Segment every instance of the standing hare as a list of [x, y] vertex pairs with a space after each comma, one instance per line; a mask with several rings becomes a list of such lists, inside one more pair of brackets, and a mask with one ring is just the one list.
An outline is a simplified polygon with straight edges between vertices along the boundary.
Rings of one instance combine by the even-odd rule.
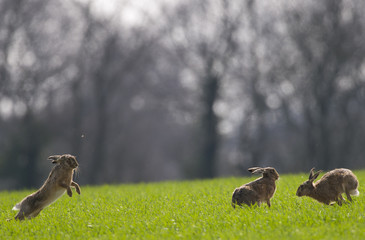
[[235, 189], [232, 196], [232, 206], [235, 208], [236, 203], [238, 205], [246, 204], [250, 206], [256, 204], [260, 206], [262, 202], [266, 202], [269, 207], [271, 206], [270, 200], [273, 196], [276, 190], [276, 186], [275, 181], [279, 178], [279, 174], [274, 168], [270, 167], [263, 168], [259, 167], [255, 167], [247, 169], [253, 174], [262, 173], [263, 175], [262, 177], [243, 185], [240, 187]]
[[37, 191], [31, 194], [25, 198], [19, 203], [14, 206], [13, 210], [20, 210], [14, 219], [24, 220], [26, 218], [30, 219], [36, 217], [40, 212], [43, 209], [55, 201], [60, 197], [67, 191], [67, 194], [71, 197], [72, 195], [71, 186], [75, 188], [77, 193], [80, 194], [80, 188], [78, 184], [72, 180], [74, 171], [78, 167], [78, 163], [75, 157], [66, 153], [65, 155], [56, 155], [48, 157], [49, 160], [52, 160], [52, 163], [57, 164], [51, 171], [47, 179], [41, 188]]
[[351, 195], [358, 196], [359, 192], [357, 188], [359, 184], [356, 177], [351, 170], [343, 168], [339, 169], [335, 169], [323, 175], [321, 179], [314, 183], [313, 182], [318, 176], [322, 172], [320, 171], [314, 172], [314, 167], [310, 171], [309, 179], [300, 185], [296, 193], [298, 197], [304, 196], [308, 196], [315, 199], [320, 202], [328, 205], [334, 202], [336, 202], [341, 206], [344, 199], [341, 194], [346, 192], [347, 200], [351, 202], [352, 200]]

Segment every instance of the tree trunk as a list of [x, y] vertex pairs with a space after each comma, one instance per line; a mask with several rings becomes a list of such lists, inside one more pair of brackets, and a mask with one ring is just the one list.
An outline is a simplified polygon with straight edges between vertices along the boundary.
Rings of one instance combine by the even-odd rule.
[[204, 80], [202, 88], [203, 90], [203, 113], [201, 121], [202, 138], [201, 155], [200, 160], [199, 173], [200, 177], [207, 178], [212, 178], [216, 176], [215, 166], [216, 162], [216, 156], [218, 144], [218, 131], [217, 126], [218, 118], [214, 110], [214, 105], [218, 96], [219, 86], [219, 78], [211, 72], [211, 67], [209, 67], [209, 72]]

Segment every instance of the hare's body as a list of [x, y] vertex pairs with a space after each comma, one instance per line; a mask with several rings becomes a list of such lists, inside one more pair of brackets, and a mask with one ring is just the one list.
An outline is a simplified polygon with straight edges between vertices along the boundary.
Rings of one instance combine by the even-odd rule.
[[15, 219], [23, 220], [25, 218], [32, 218], [37, 216], [41, 210], [50, 205], [60, 197], [67, 191], [68, 195], [71, 197], [72, 195], [71, 186], [76, 188], [77, 193], [80, 194], [80, 189], [79, 185], [72, 180], [74, 169], [77, 168], [78, 164], [76, 160], [73, 156], [69, 155], [57, 156], [59, 155], [50, 157], [48, 158], [54, 161], [52, 162], [57, 164], [51, 171], [47, 179], [41, 188], [36, 192], [31, 194], [25, 198], [19, 203], [14, 206], [13, 210], [19, 210], [19, 213], [15, 217]]
[[274, 168], [267, 167], [269, 168], [250, 168], [249, 171], [253, 173], [263, 173], [262, 177], [253, 181], [243, 185], [240, 187], [235, 189], [232, 196], [232, 206], [235, 207], [235, 204], [240, 205], [245, 204], [250, 206], [256, 204], [256, 202], [259, 207], [265, 201], [270, 208], [271, 205], [270, 200], [273, 196], [276, 190], [276, 186], [275, 182], [279, 177], [279, 175]]
[[232, 198], [232, 202], [238, 204], [238, 205], [242, 205], [242, 203], [249, 205], [253, 205], [256, 203], [260, 206], [262, 202], [266, 202], [270, 207], [270, 200], [273, 196], [276, 190], [276, 188], [275, 181], [274, 181], [270, 179], [260, 178], [252, 182], [246, 184], [238, 188], [236, 188], [233, 194]]
[[341, 194], [345, 193], [348, 201], [352, 201], [351, 195], [359, 195], [357, 188], [359, 184], [356, 177], [351, 170], [342, 168], [340, 169], [335, 169], [323, 175], [321, 179], [314, 183], [313, 182], [318, 176], [320, 172], [315, 173], [313, 168], [310, 173], [309, 179], [300, 186], [297, 191], [297, 196], [308, 196], [315, 199], [320, 202], [328, 205], [333, 202], [337, 202], [340, 206], [344, 200]]

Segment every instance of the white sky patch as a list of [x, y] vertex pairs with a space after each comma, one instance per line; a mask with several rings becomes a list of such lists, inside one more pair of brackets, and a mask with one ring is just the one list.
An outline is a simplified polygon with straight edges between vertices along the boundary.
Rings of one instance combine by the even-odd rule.
[[11, 100], [6, 98], [3, 98], [0, 102], [0, 115], [5, 118], [9, 117], [11, 114], [13, 106], [12, 108], [12, 106], [13, 104]]
[[294, 87], [292, 83], [286, 80], [287, 81], [283, 81], [280, 85], [281, 91], [286, 95], [290, 95], [294, 93]]
[[198, 81], [197, 81], [195, 76], [189, 69], [185, 69], [181, 71], [180, 76], [180, 81], [182, 86], [187, 89], [193, 90], [197, 88], [198, 88]]
[[233, 124], [226, 120], [222, 120], [219, 124], [218, 126], [218, 130], [220, 134], [224, 135], [228, 135], [232, 133], [234, 131], [234, 127]]
[[349, 90], [353, 88], [354, 87], [354, 83], [352, 79], [349, 77], [344, 77], [340, 79], [339, 79], [338, 83], [338, 87], [342, 90]]
[[274, 94], [270, 94], [266, 99], [266, 103], [268, 107], [272, 109], [276, 109], [280, 107], [281, 103], [281, 102], [280, 98], [276, 95]]
[[144, 20], [146, 16], [150, 15], [153, 16], [157, 16], [160, 12], [160, 4], [170, 4], [171, 6], [171, 1], [163, 0], [156, 0], [152, 1], [148, 0], [78, 0], [84, 3], [90, 2], [94, 13], [102, 16], [111, 17], [117, 17], [123, 24], [132, 25], [140, 24]]
[[1, 118], [5, 119], [10, 117], [14, 115], [21, 116], [22, 114], [23, 116], [26, 111], [26, 106], [21, 102], [15, 102], [10, 99], [5, 97], [0, 100], [0, 114]]

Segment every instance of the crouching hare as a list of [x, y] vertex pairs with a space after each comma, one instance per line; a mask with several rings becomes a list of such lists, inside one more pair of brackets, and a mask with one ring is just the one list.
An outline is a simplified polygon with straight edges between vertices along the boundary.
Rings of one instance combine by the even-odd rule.
[[57, 164], [51, 171], [47, 179], [41, 188], [36, 192], [31, 194], [25, 198], [19, 203], [14, 206], [13, 210], [19, 210], [18, 214], [15, 217], [16, 220], [23, 220], [26, 218], [30, 219], [36, 217], [40, 212], [43, 209], [54, 202], [66, 192], [71, 198], [72, 194], [71, 187], [75, 188], [77, 193], [80, 194], [81, 193], [80, 188], [78, 184], [72, 180], [74, 171], [79, 165], [74, 156], [67, 154], [63, 155], [57, 155], [48, 157], [49, 160], [52, 160], [52, 163]]
[[271, 206], [270, 200], [273, 196], [276, 190], [276, 186], [275, 181], [279, 178], [279, 174], [274, 168], [270, 167], [262, 168], [258, 167], [254, 167], [247, 170], [253, 174], [263, 173], [262, 177], [243, 185], [240, 187], [235, 189], [232, 196], [232, 206], [235, 208], [236, 203], [238, 205], [246, 204], [250, 206], [256, 204], [260, 206], [262, 202], [266, 202], [269, 207]]
[[298, 197], [304, 196], [308, 196], [315, 199], [320, 202], [328, 205], [334, 202], [341, 206], [344, 199], [341, 194], [346, 192], [347, 200], [351, 202], [352, 200], [351, 195], [358, 196], [359, 192], [357, 188], [359, 184], [356, 177], [351, 170], [343, 168], [339, 169], [335, 169], [323, 175], [321, 179], [314, 183], [313, 182], [318, 176], [322, 172], [320, 171], [314, 172], [314, 167], [310, 171], [309, 179], [300, 185], [296, 193]]

